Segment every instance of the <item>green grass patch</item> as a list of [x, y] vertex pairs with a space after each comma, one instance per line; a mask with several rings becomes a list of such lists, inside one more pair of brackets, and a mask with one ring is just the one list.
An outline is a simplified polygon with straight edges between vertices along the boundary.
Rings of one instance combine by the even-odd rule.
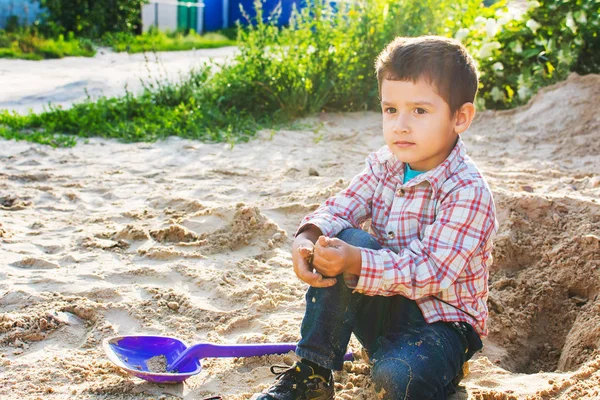
[[94, 45], [88, 40], [75, 38], [72, 33], [65, 38], [63, 34], [54, 39], [49, 39], [44, 37], [32, 30], [25, 29], [14, 32], [7, 32], [0, 29], [0, 58], [14, 58], [34, 60], [60, 58], [68, 56], [82, 56], [89, 57], [94, 56], [95, 52]]
[[236, 45], [236, 28], [200, 35], [192, 30], [186, 34], [182, 32], [163, 32], [152, 29], [148, 32], [141, 35], [134, 35], [130, 33], [108, 33], [102, 39], [93, 41], [85, 38], [78, 38], [71, 32], [66, 37], [61, 34], [54, 38], [48, 38], [33, 29], [19, 28], [11, 32], [0, 30], [0, 58], [11, 58], [31, 60], [36, 60], [62, 58], [68, 56], [78, 56], [91, 57], [95, 55], [97, 46], [108, 46], [119, 52], [137, 53], [144, 52], [171, 51], [179, 51], [206, 48], [216, 48]]
[[213, 103], [205, 100], [210, 96], [206, 90], [207, 80], [211, 73], [211, 66], [205, 65], [199, 69], [192, 71], [186, 79], [177, 83], [173, 82], [156, 81], [146, 84], [142, 95], [135, 96], [129, 92], [124, 97], [110, 98], [101, 98], [96, 101], [87, 100], [66, 110], [59, 106], [50, 106], [47, 111], [37, 114], [20, 115], [6, 110], [0, 112], [0, 136], [9, 139], [25, 140], [57, 146], [72, 146], [76, 144], [76, 138], [98, 137], [115, 138], [125, 142], [154, 141], [173, 135], [210, 142], [228, 142], [233, 143], [246, 141], [262, 126], [273, 121], [260, 120], [240, 110], [222, 110]]
[[212, 33], [208, 33], [201, 35], [192, 30], [185, 34], [182, 32], [164, 32], [152, 29], [141, 35], [134, 35], [127, 33], [107, 34], [101, 42], [111, 47], [116, 51], [121, 52], [136, 53], [152, 51], [176, 51], [209, 48], [215, 48], [236, 45], [236, 40], [230, 38], [230, 31], [227, 31], [227, 35], [218, 32]]

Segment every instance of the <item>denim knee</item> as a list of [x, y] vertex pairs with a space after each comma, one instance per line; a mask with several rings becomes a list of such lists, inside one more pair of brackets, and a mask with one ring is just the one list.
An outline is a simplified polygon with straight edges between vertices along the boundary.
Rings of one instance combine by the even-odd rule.
[[410, 365], [405, 360], [390, 358], [389, 359], [378, 361], [374, 364], [372, 371], [371, 378], [375, 386], [376, 392], [382, 394], [384, 399], [402, 399], [407, 398], [409, 386], [411, 383], [413, 376]]
[[341, 240], [347, 243], [356, 247], [367, 248], [377, 250], [383, 249], [379, 243], [376, 238], [367, 232], [357, 228], [348, 228], [341, 231], [336, 237]]

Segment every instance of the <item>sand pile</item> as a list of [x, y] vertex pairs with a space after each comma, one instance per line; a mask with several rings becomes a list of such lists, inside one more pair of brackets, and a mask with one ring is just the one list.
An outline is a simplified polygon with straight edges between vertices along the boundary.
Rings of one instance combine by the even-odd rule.
[[[9, 399], [100, 398], [104, 399], [197, 398], [220, 395], [227, 399], [247, 399], [272, 383], [271, 364], [292, 365], [293, 354], [250, 358], [202, 360], [203, 372], [180, 385], [154, 385], [126, 375], [107, 360], [99, 344], [106, 337], [131, 334], [165, 334], [192, 342], [235, 343], [297, 342], [306, 286], [294, 277], [290, 253], [291, 238], [303, 216], [347, 185], [352, 176], [362, 169], [366, 153], [382, 146], [380, 114], [371, 113], [323, 114], [300, 121], [298, 130], [264, 131], [257, 140], [230, 148], [226, 145], [200, 143], [174, 138], [155, 144], [125, 144], [95, 138], [72, 149], [54, 149], [22, 142], [0, 141], [0, 352], [0, 397]], [[490, 334], [483, 352], [470, 362], [470, 372], [454, 399], [593, 399], [600, 396], [600, 285], [600, 121], [600, 76], [572, 76], [565, 82], [543, 90], [527, 106], [511, 111], [479, 113], [469, 131], [463, 136], [472, 157], [484, 172], [496, 197], [500, 226], [490, 278]], [[369, 376], [369, 365], [360, 357], [336, 374], [338, 399], [374, 399]], [[350, 348], [358, 353], [361, 347], [353, 340]]]

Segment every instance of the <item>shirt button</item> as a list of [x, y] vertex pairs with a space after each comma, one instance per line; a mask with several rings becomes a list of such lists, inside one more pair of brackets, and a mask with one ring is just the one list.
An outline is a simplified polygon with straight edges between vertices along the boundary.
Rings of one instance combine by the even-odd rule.
[[394, 239], [395, 237], [395, 233], [393, 231], [389, 231], [387, 235], [388, 239]]
[[397, 196], [402, 197], [405, 195], [405, 191], [404, 188], [401, 188], [397, 190], [396, 193]]

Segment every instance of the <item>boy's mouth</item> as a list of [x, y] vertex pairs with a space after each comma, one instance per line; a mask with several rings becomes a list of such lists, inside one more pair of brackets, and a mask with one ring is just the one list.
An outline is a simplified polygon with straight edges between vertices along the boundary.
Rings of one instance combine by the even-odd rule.
[[394, 144], [395, 145], [398, 147], [403, 148], [409, 147], [413, 145], [414, 145], [414, 143], [406, 141], [395, 141]]

